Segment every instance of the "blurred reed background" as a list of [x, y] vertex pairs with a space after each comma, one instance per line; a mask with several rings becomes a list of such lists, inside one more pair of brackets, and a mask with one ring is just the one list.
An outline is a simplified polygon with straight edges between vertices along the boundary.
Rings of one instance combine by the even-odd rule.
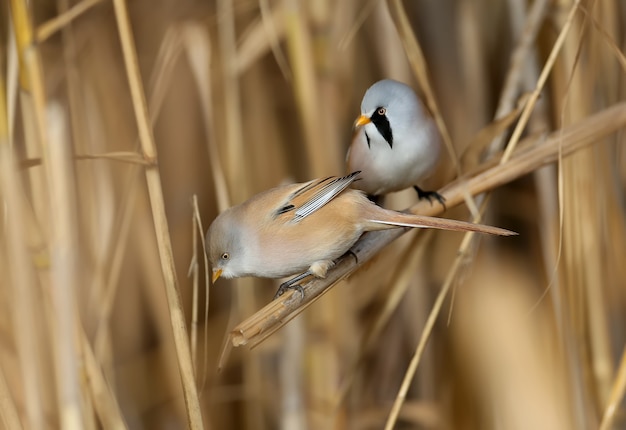
[[[626, 310], [625, 154], [622, 135], [626, 71], [626, 4], [619, 0], [398, 1], [262, 0], [173, 1], [125, 0], [11, 0], [0, 5], [1, 30], [0, 83], [0, 286], [0, 412], [5, 429], [181, 429], [377, 429], [385, 427], [425, 429], [626, 429], [624, 413]], [[441, 116], [455, 151], [446, 155], [429, 185], [437, 188], [500, 157], [506, 141], [532, 134], [536, 146], [576, 124], [589, 131], [592, 144], [551, 164], [496, 189], [487, 203], [486, 222], [519, 231], [517, 238], [484, 238], [469, 247], [459, 232], [410, 232], [383, 250], [372, 261], [254, 349], [234, 348], [218, 373], [218, 361], [231, 328], [269, 303], [278, 283], [260, 279], [220, 280], [207, 294], [200, 236], [194, 222], [194, 194], [204, 230], [219, 211], [278, 183], [344, 173], [344, 157], [365, 88], [385, 76], [410, 83]], [[620, 122], [592, 129], [590, 117], [615, 105], [621, 108]], [[416, 203], [413, 191], [390, 196], [386, 204], [402, 209]], [[404, 403], [389, 415], [411, 360], [418, 370], [408, 374]], [[468, 220], [470, 211], [463, 205], [448, 210], [444, 216]], [[518, 100], [530, 103], [517, 128]], [[434, 326], [426, 332], [428, 314], [433, 310]], [[420, 339], [427, 348], [414, 355]]]

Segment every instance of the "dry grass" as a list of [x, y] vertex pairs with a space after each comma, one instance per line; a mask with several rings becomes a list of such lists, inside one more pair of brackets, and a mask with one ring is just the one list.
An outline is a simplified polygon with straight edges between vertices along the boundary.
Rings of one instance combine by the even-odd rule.
[[[494, 428], [625, 429], [626, 327], [626, 152], [622, 149], [626, 112], [626, 8], [620, 0], [506, 2], [420, 1], [182, 1], [66, 0], [32, 2], [14, 0], [0, 6], [0, 222], [0, 422], [6, 429], [189, 428], [244, 429]], [[446, 138], [447, 154], [430, 183], [447, 197], [448, 217], [481, 220], [520, 232], [516, 238], [481, 238], [457, 233], [389, 231], [366, 235], [353, 249], [359, 258], [345, 257], [326, 279], [307, 283], [305, 301], [290, 293], [269, 304], [278, 283], [259, 279], [221, 281], [207, 293], [201, 233], [219, 211], [279, 182], [343, 173], [343, 159], [363, 91], [383, 76], [407, 81], [422, 94]], [[442, 210], [403, 192], [389, 197], [388, 205], [434, 216]]]

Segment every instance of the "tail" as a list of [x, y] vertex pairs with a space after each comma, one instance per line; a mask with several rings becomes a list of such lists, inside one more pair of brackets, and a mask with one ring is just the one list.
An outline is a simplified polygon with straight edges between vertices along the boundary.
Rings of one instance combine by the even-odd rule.
[[430, 228], [455, 231], [469, 231], [504, 236], [508, 236], [517, 235], [518, 233], [508, 230], [491, 226], [455, 220], [425, 216], [401, 213], [376, 207], [381, 210], [376, 210], [368, 220], [368, 225], [366, 230], [380, 230], [398, 227], [421, 228]]

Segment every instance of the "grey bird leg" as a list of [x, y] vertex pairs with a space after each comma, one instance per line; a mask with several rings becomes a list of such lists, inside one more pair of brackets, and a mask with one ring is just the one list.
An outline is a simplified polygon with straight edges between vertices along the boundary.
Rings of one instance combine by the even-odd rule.
[[300, 294], [302, 300], [305, 297], [303, 288], [297, 283], [309, 276], [314, 275], [309, 271], [305, 272], [281, 284], [275, 295], [273, 299], [274, 300], [284, 294], [287, 290], [292, 289], [298, 291]]
[[445, 203], [445, 199], [442, 195], [435, 191], [425, 191], [417, 186], [412, 187], [415, 189], [417, 193], [420, 200], [425, 198], [426, 199], [432, 204], [433, 199], [435, 199], [440, 202], [443, 206], [445, 211], [447, 209]]
[[[307, 271], [281, 284], [275, 295], [273, 299], [274, 300], [284, 294], [287, 290], [292, 289], [297, 291], [301, 294], [301, 299], [305, 299], [304, 290], [301, 285], [297, 283], [309, 276], [315, 276], [309, 271]], [[344, 255], [352, 255], [358, 265], [358, 258], [356, 254], [349, 249]]]

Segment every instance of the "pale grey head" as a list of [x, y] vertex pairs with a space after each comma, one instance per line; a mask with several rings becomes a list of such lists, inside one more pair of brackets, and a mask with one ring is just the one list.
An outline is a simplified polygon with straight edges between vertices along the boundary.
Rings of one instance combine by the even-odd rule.
[[417, 96], [411, 87], [395, 80], [385, 79], [375, 83], [366, 91], [361, 104], [361, 116], [357, 121], [357, 125], [366, 125], [366, 130], [369, 129], [368, 138], [383, 138], [389, 146], [393, 147], [395, 143], [411, 138], [411, 136], [424, 120], [424, 110]]
[[246, 250], [244, 240], [244, 229], [237, 216], [231, 208], [220, 214], [212, 223], [207, 231], [206, 240], [207, 252], [213, 275], [213, 283], [220, 277], [229, 278], [243, 276], [247, 274], [244, 266]]

